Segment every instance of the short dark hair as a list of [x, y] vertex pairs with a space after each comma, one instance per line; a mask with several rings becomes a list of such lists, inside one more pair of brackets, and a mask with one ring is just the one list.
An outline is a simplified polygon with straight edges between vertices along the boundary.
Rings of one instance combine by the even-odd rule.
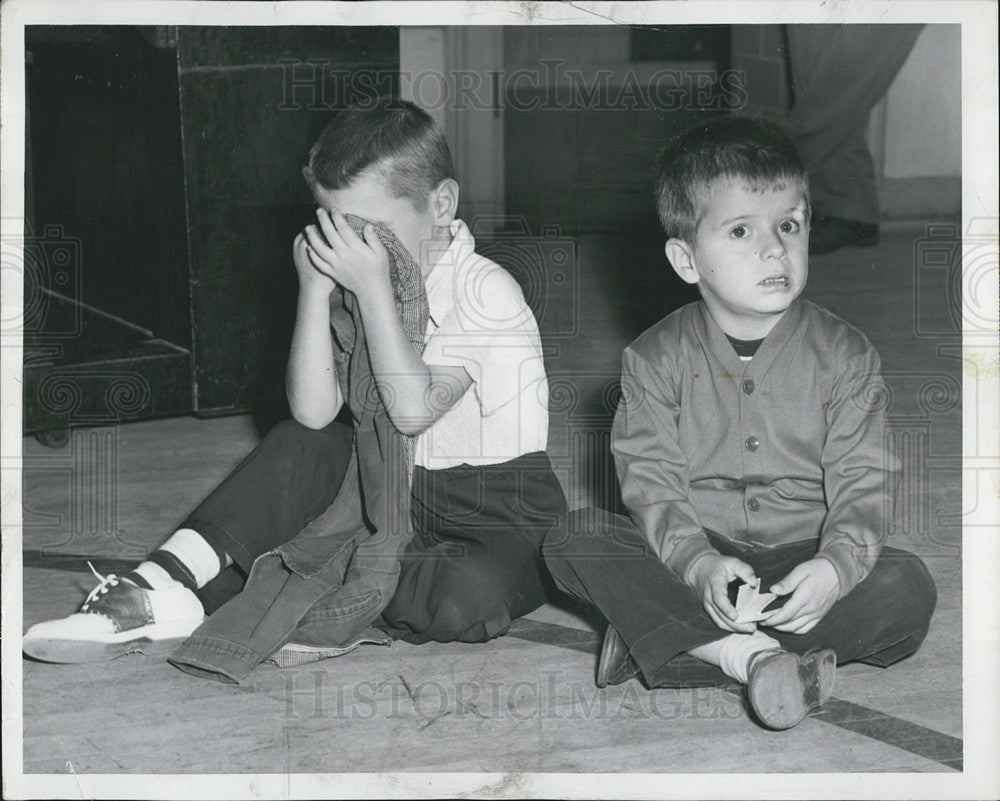
[[340, 112], [323, 131], [311, 149], [306, 173], [308, 178], [324, 188], [334, 190], [346, 187], [363, 172], [373, 167], [381, 171], [396, 196], [409, 199], [419, 208], [424, 208], [429, 193], [443, 180], [455, 177], [451, 153], [442, 130], [428, 114], [413, 103], [388, 96], [383, 96], [349, 106]]
[[793, 144], [779, 125], [760, 117], [747, 115], [728, 115], [697, 124], [671, 139], [659, 153], [656, 164], [655, 187], [658, 216], [667, 236], [692, 241], [696, 233], [705, 196], [713, 183], [721, 179], [742, 181], [755, 190], [791, 182], [801, 184], [808, 205], [808, 177]]

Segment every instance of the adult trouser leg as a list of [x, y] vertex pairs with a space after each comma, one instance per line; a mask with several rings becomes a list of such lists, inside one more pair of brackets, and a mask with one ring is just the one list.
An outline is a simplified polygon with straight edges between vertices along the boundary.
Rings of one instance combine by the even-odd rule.
[[879, 218], [874, 166], [866, 139], [869, 111], [884, 95], [908, 56], [923, 25], [787, 25], [794, 98], [787, 125], [809, 175], [814, 212], [821, 216], [833, 216], [862, 222], [877, 223]]

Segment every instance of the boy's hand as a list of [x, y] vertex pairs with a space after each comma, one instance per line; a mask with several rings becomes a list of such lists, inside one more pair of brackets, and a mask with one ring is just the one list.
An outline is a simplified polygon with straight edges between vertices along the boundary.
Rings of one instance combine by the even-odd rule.
[[339, 211], [328, 212], [323, 209], [317, 209], [318, 226], [307, 226], [304, 233], [308, 243], [308, 254], [312, 264], [317, 270], [357, 296], [362, 301], [373, 292], [392, 292], [389, 274], [389, 255], [371, 225], [364, 226], [364, 240], [356, 234]]
[[751, 566], [738, 558], [709, 553], [698, 558], [691, 567], [689, 581], [699, 594], [705, 609], [716, 625], [725, 630], [740, 633], [753, 633], [756, 629], [756, 622], [737, 623], [738, 612], [728, 599], [728, 585], [737, 578], [755, 586], [758, 580]]
[[761, 624], [778, 630], [796, 634], [804, 634], [811, 630], [826, 614], [838, 598], [840, 590], [839, 579], [833, 566], [827, 559], [815, 558], [798, 565], [786, 576], [770, 588], [770, 592], [782, 595], [792, 594], [783, 606], [769, 615]]
[[313, 266], [308, 253], [308, 241], [302, 232], [296, 238], [293, 245], [293, 259], [299, 278], [300, 290], [305, 292], [313, 290], [329, 295], [335, 287], [334, 280]]

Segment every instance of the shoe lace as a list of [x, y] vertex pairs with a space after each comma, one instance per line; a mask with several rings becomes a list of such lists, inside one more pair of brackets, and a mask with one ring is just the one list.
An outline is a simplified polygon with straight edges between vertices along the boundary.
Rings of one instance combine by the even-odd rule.
[[109, 589], [119, 584], [119, 578], [114, 574], [110, 574], [103, 576], [96, 570], [89, 560], [87, 563], [91, 570], [99, 581], [99, 585], [93, 589], [80, 609], [81, 612], [87, 612], [90, 605], [107, 593]]

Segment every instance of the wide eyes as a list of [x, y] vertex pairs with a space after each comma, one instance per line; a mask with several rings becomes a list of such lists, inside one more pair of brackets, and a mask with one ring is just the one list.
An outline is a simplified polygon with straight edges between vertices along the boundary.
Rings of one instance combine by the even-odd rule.
[[[803, 225], [795, 219], [790, 218], [781, 221], [778, 226], [779, 232], [786, 235], [798, 233]], [[729, 236], [734, 239], [745, 239], [751, 235], [750, 229], [744, 224], [739, 224], [730, 229]]]

